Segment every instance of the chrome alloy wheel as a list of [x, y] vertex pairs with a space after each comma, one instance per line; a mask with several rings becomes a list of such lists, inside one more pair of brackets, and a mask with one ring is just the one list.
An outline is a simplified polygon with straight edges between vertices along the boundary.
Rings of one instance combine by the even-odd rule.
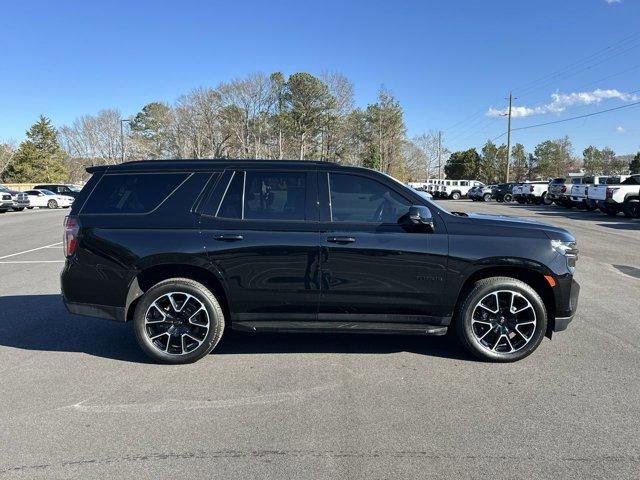
[[159, 296], [148, 308], [145, 315], [145, 334], [150, 342], [157, 350], [173, 355], [181, 355], [191, 352], [199, 347], [204, 342], [210, 327], [209, 315], [203, 303], [193, 295], [182, 292], [171, 292]]
[[535, 310], [527, 298], [517, 291], [509, 290], [499, 290], [488, 294], [479, 301], [473, 311], [471, 319], [471, 325], [475, 341], [483, 348], [493, 353], [509, 354], [520, 350], [528, 344], [534, 336], [537, 322]]

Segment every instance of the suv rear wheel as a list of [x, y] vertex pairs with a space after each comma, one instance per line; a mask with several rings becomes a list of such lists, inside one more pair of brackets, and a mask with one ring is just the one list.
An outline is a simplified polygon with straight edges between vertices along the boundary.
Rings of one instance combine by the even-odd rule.
[[522, 281], [508, 277], [491, 277], [475, 283], [464, 299], [455, 320], [454, 327], [462, 344], [473, 354], [484, 361], [509, 362], [519, 360], [531, 354], [540, 344], [546, 331], [547, 323], [546, 309], [542, 300], [535, 290]]
[[451, 198], [454, 200], [459, 200], [461, 197], [461, 193], [456, 191], [451, 194]]
[[207, 355], [220, 341], [225, 326], [224, 315], [217, 299], [205, 286], [193, 280], [185, 278], [173, 278], [158, 283], [145, 292], [136, 307], [134, 314], [134, 329], [138, 343], [145, 353], [154, 360], [161, 363], [182, 364], [194, 362]]
[[58, 208], [58, 204], [57, 201], [52, 199], [47, 202], [47, 205], [49, 209], [54, 209]]

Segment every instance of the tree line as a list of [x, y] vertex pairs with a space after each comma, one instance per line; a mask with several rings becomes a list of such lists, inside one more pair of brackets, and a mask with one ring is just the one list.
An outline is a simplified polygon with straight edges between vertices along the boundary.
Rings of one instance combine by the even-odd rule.
[[[222, 83], [214, 88], [205, 87], [192, 90], [172, 103], [151, 102], [126, 121], [117, 109], [102, 110], [96, 115], [85, 115], [57, 129], [44, 115], [27, 131], [26, 138], [20, 145], [0, 144], [0, 176], [4, 181], [27, 182], [80, 181], [86, 177], [85, 165], [115, 164], [122, 160], [171, 158], [175, 159], [234, 158], [325, 160], [377, 169], [405, 181], [421, 181], [445, 174], [450, 178], [476, 178], [487, 182], [502, 181], [506, 176], [506, 146], [488, 141], [479, 152], [473, 149], [451, 153], [442, 145], [437, 133], [432, 131], [411, 138], [407, 137], [402, 106], [388, 90], [381, 88], [375, 101], [363, 108], [355, 106], [353, 84], [341, 74], [331, 73], [316, 76], [302, 72], [287, 76], [278, 72], [269, 75], [256, 74]], [[585, 150], [582, 160], [573, 155], [571, 142], [566, 138], [542, 142], [529, 154], [520, 143], [513, 146], [510, 164], [511, 178], [519, 180], [527, 178], [560, 176], [582, 164], [592, 173], [627, 172], [630, 159], [616, 156], [611, 149], [591, 147]]]

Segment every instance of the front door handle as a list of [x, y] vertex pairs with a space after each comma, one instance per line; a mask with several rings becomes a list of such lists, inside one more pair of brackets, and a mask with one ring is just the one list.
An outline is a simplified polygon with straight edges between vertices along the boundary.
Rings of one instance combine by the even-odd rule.
[[335, 237], [328, 237], [326, 242], [343, 244], [349, 243], [353, 243], [357, 240], [353, 237], [339, 236]]
[[237, 234], [216, 234], [218, 235], [214, 235], [214, 239], [220, 241], [239, 241], [243, 240], [243, 235]]

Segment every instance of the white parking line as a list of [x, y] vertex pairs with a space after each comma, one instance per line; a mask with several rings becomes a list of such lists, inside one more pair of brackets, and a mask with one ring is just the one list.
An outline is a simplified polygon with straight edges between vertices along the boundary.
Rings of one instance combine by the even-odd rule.
[[3, 256], [0, 256], [0, 260], [32, 252], [44, 249], [49, 248], [63, 244], [61, 243], [63, 242], [58, 242], [56, 243], [23, 251]]
[[0, 264], [29, 264], [48, 263], [65, 263], [65, 261], [63, 260], [44, 260], [40, 261], [0, 261]]

